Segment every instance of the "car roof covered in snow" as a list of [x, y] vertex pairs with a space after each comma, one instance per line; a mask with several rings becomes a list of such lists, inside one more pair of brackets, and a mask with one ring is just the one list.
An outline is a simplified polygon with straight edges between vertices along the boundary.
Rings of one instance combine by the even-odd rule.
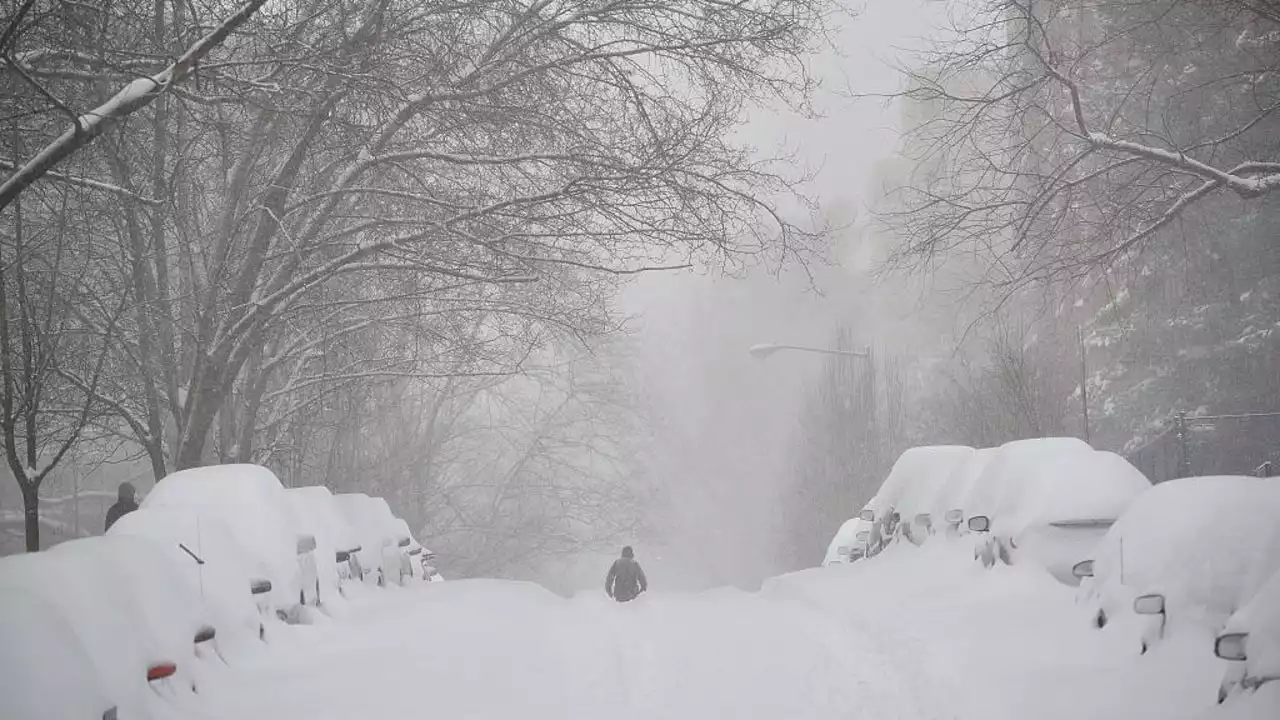
[[957, 464], [939, 487], [933, 499], [933, 513], [943, 515], [954, 509], [968, 510], [966, 504], [974, 484], [982, 474], [987, 466], [995, 457], [999, 448], [984, 448], [976, 450]]
[[894, 464], [888, 476], [867, 507], [875, 511], [877, 519], [892, 508], [897, 511], [905, 518], [916, 513], [929, 511], [929, 500], [955, 468], [974, 453], [974, 449], [967, 446], [922, 446], [908, 449], [902, 453]]
[[1280, 484], [1273, 479], [1239, 476], [1182, 478], [1157, 485], [1136, 499], [1095, 549], [1093, 591], [1101, 596], [1105, 605], [1125, 607], [1136, 594], [1163, 592], [1170, 617], [1189, 613], [1201, 616], [1203, 622], [1215, 628], [1252, 599], [1262, 585], [1280, 568]]
[[1138, 471], [1114, 453], [1093, 450], [1087, 443], [1075, 438], [1039, 438], [1009, 442], [999, 447], [970, 486], [961, 503], [967, 515], [988, 515], [994, 532], [1016, 534], [1031, 524], [1061, 521], [1098, 520], [1109, 523], [1117, 518], [1135, 495], [1150, 487], [1150, 482]]
[[1112, 452], [1091, 450], [1087, 452], [1069, 452], [1039, 461], [1010, 467], [1014, 472], [999, 485], [998, 499], [990, 512], [993, 532], [1015, 534], [1032, 525], [1053, 524], [1094, 524], [1108, 526], [1120, 517], [1137, 496], [1152, 488], [1150, 481], [1124, 458]]
[[321, 486], [307, 486], [287, 489], [285, 495], [300, 528], [309, 533], [315, 535], [318, 541], [325, 539], [337, 550], [349, 551], [359, 544], [355, 530], [340, 511], [334, 495], [328, 488]]

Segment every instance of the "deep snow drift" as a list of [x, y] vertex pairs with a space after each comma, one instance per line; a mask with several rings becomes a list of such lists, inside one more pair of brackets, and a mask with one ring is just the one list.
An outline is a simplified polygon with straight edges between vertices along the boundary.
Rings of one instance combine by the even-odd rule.
[[534, 585], [500, 581], [468, 581], [419, 585], [361, 598], [341, 621], [296, 628], [249, 661], [237, 664], [203, 694], [211, 717], [275, 720], [342, 718], [656, 718], [809, 719], [832, 718], [1117, 719], [1272, 720], [1280, 715], [1280, 682], [1216, 706], [1217, 686], [1224, 667], [1201, 636], [1172, 637], [1144, 656], [1092, 629], [1075, 593], [1032, 565], [983, 569], [973, 563], [970, 546], [957, 542], [894, 546], [873, 560], [807, 571], [769, 581], [758, 594], [726, 589], [694, 594], [653, 592], [628, 605], [616, 605], [595, 592], [566, 601]]

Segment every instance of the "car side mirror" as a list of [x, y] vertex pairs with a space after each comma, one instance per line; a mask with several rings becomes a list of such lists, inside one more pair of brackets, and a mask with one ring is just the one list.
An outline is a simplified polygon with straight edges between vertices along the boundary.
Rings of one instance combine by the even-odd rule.
[[1074, 577], [1079, 578], [1094, 577], [1094, 560], [1090, 559], [1077, 562], [1072, 568], [1072, 573]]
[[963, 511], [960, 509], [952, 509], [946, 513], [945, 520], [952, 525], [959, 525], [963, 520]]
[[264, 579], [254, 579], [250, 581], [250, 590], [252, 595], [259, 595], [271, 592], [273, 586], [270, 580]]
[[1217, 636], [1214, 646], [1214, 653], [1219, 659], [1242, 662], [1247, 660], [1246, 645], [1249, 633], [1229, 633]]
[[865, 543], [869, 540], [870, 536], [870, 531], [866, 530], [856, 532], [855, 538], [858, 542]]
[[216, 630], [211, 626], [205, 625], [198, 630], [194, 637], [194, 643], [199, 644], [213, 640], [216, 636]]
[[399, 538], [397, 545], [402, 548], [407, 547], [411, 544], [411, 540], [407, 537]]
[[297, 554], [302, 555], [315, 550], [317, 546], [316, 538], [312, 535], [300, 535], [297, 539]]
[[917, 514], [914, 518], [914, 523], [927, 527], [931, 525], [931, 514], [926, 512]]
[[967, 524], [969, 530], [980, 533], [989, 531], [990, 527], [990, 520], [988, 516], [982, 515], [976, 515], [969, 518]]
[[1161, 615], [1165, 613], [1165, 599], [1163, 595], [1158, 593], [1140, 595], [1134, 599], [1133, 605], [1134, 613], [1142, 615]]
[[874, 510], [869, 509], [865, 509], [860, 512], [859, 517], [862, 521], [869, 522], [875, 522], [875, 514]]

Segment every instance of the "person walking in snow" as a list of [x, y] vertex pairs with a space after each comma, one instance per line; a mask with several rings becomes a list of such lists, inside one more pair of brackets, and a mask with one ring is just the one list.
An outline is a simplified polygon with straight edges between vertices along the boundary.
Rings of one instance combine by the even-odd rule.
[[647, 590], [647, 580], [641, 567], [634, 557], [634, 552], [631, 546], [624, 546], [620, 558], [614, 561], [607, 575], [605, 586], [607, 594], [618, 602], [628, 602]]
[[122, 482], [118, 488], [118, 500], [107, 510], [105, 521], [104, 534], [123, 515], [138, 509], [135, 498], [136, 490], [130, 482]]

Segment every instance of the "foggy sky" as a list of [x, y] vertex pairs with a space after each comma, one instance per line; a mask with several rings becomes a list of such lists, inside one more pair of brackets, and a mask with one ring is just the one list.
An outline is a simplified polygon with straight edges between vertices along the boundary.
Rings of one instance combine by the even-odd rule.
[[[863, 342], [893, 332], [892, 320], [876, 319], [875, 302], [849, 292], [853, 276], [866, 273], [850, 260], [859, 256], [847, 234], [834, 255], [847, 265], [815, 268], [814, 287], [803, 272], [785, 272], [776, 277], [762, 267], [744, 279], [727, 279], [712, 273], [689, 272], [645, 275], [626, 290], [623, 309], [638, 316], [636, 370], [654, 416], [656, 439], [652, 464], [671, 494], [672, 518], [650, 518], [663, 528], [667, 546], [653, 549], [647, 562], [655, 583], [692, 589], [726, 583], [750, 587], [777, 570], [777, 496], [787, 488], [786, 454], [796, 434], [796, 420], [803, 390], [821, 367], [821, 356], [781, 353], [762, 362], [746, 354], [750, 345], [769, 342], [827, 346], [838, 321], [864, 325], [854, 332]], [[810, 191], [839, 223], [865, 215], [864, 200], [874, 164], [892, 155], [897, 139], [897, 109], [875, 100], [850, 100], [845, 91], [884, 92], [898, 88], [898, 79], [890, 64], [930, 28], [928, 12], [937, 12], [940, 4], [914, 0], [868, 0], [856, 18], [843, 20], [836, 51], [815, 58], [812, 67], [824, 84], [814, 102], [823, 117], [811, 120], [792, 113], [758, 112], [745, 132], [748, 143], [764, 153], [792, 151], [815, 174]]]

